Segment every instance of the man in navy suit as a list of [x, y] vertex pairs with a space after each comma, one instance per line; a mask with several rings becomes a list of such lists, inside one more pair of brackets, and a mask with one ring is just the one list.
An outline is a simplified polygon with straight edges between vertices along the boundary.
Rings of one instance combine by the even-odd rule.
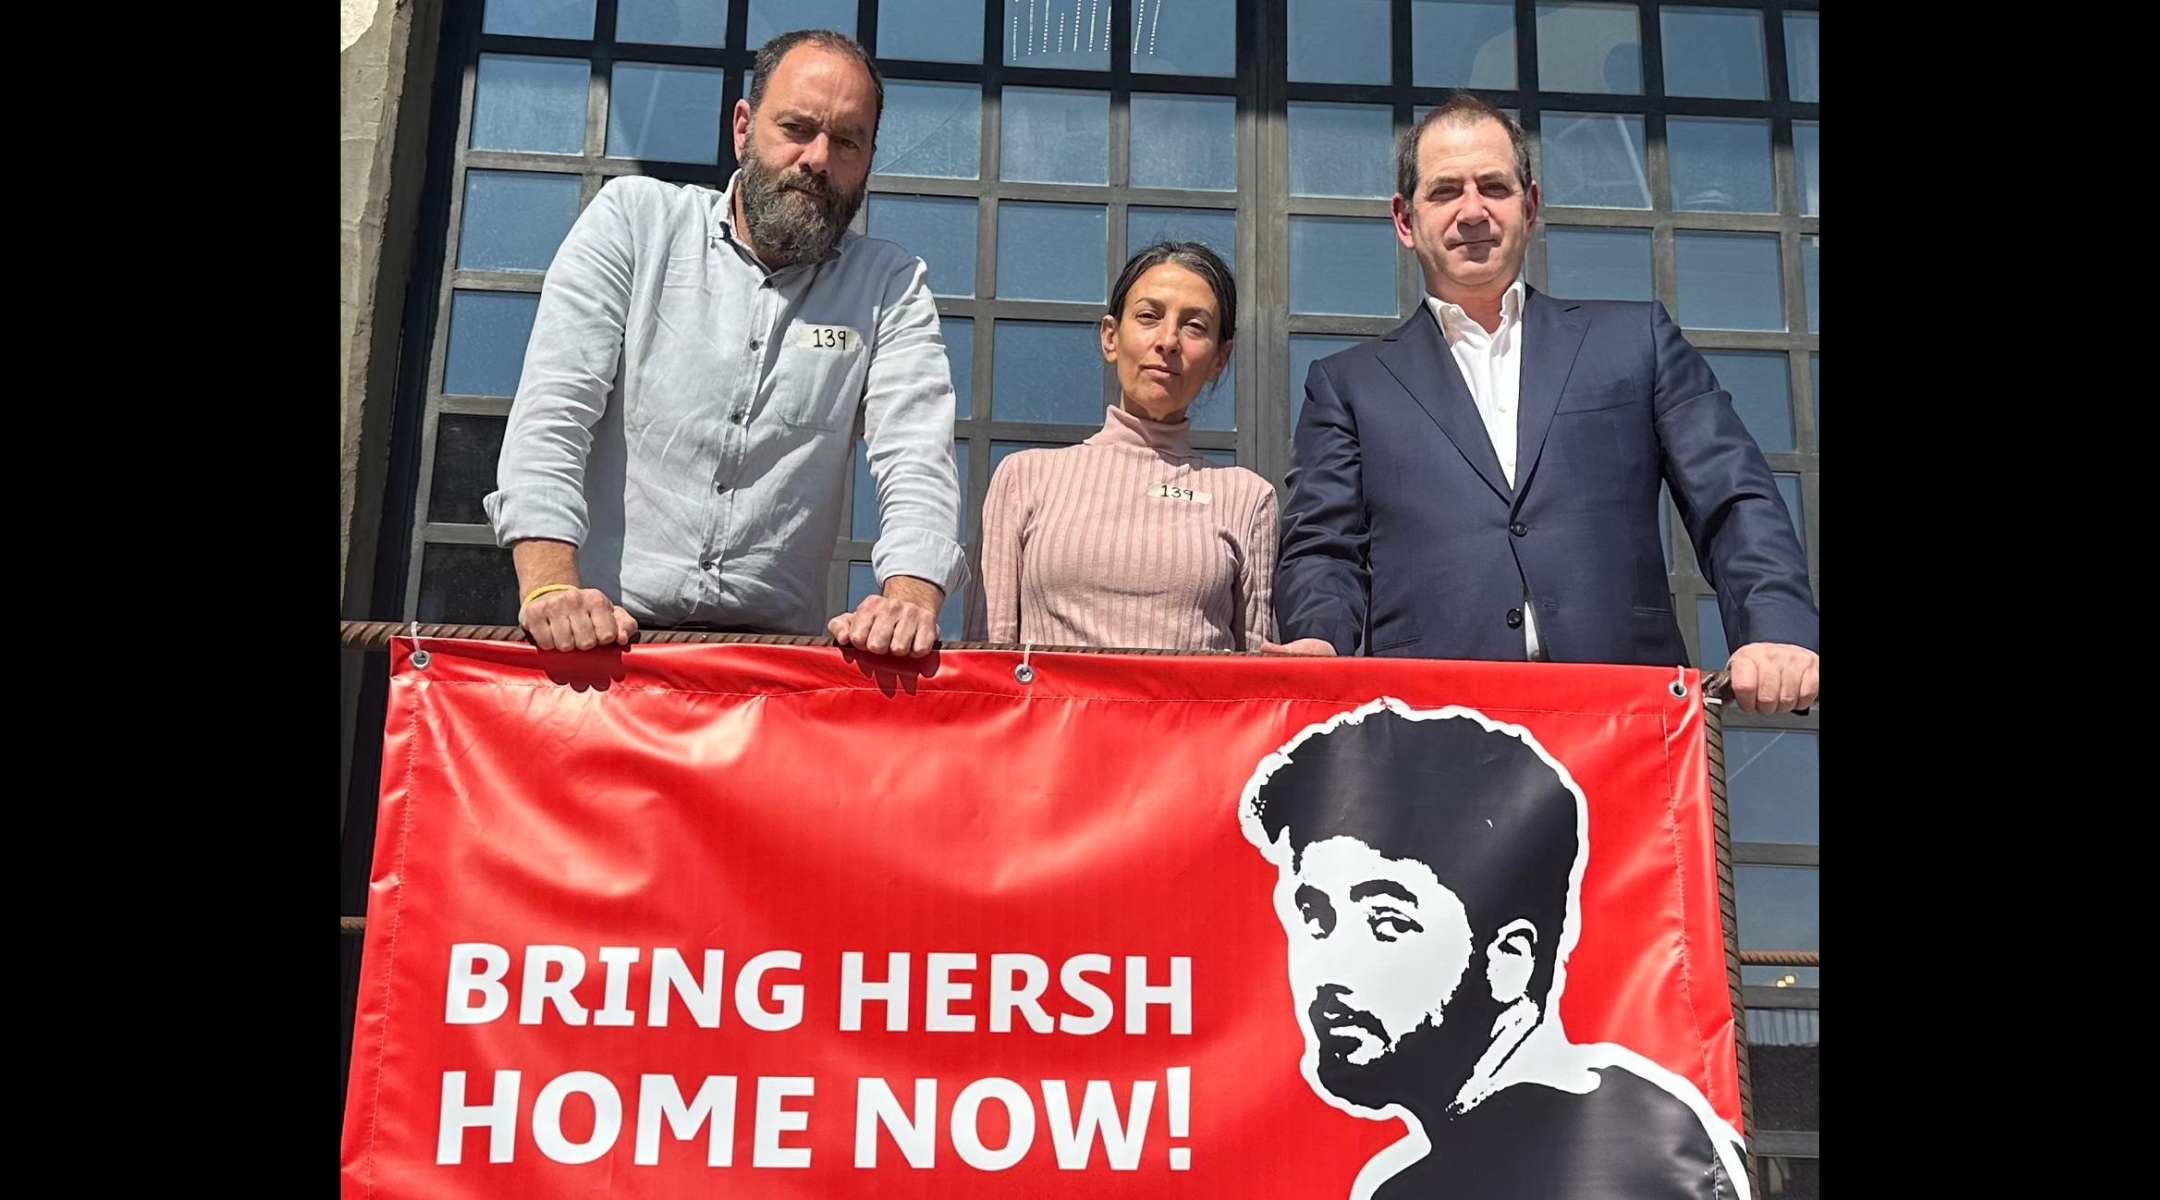
[[1420, 311], [1384, 336], [1314, 363], [1308, 375], [1284, 520], [1274, 604], [1285, 652], [1670, 665], [1687, 661], [1672, 607], [1658, 530], [1659, 481], [1666, 480], [1720, 603], [1738, 707], [1754, 713], [1808, 708], [1819, 694], [1819, 621], [1801, 549], [1769, 468], [1711, 371], [1659, 303], [1561, 301], [1526, 288], [1520, 274], [1540, 203], [1523, 131], [1500, 110], [1460, 92], [1424, 118], [1400, 145], [1392, 211], [1398, 239], [1418, 255], [1428, 296]]

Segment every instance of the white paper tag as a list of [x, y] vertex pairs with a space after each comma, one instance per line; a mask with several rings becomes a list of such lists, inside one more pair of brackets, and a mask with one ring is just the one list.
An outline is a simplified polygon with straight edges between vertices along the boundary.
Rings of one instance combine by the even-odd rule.
[[1165, 483], [1159, 483], [1152, 486], [1148, 491], [1149, 496], [1206, 504], [1212, 504], [1212, 493]]
[[844, 326], [822, 325], [800, 325], [798, 329], [797, 346], [807, 348], [849, 350], [859, 343], [861, 337], [854, 329]]

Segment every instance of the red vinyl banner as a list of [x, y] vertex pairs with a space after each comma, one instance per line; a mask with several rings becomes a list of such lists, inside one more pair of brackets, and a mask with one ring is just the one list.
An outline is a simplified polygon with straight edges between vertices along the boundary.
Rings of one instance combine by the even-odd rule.
[[1731, 998], [1719, 918], [1702, 699], [1696, 672], [1608, 666], [944, 651], [912, 665], [825, 647], [657, 644], [563, 656], [509, 643], [399, 640], [393, 651], [381, 801], [341, 1155], [344, 1197], [1130, 1197], [1745, 1196]]

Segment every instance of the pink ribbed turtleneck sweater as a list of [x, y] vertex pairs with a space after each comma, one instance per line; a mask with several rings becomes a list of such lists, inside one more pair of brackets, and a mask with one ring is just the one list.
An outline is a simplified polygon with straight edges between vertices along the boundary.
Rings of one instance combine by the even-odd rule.
[[989, 487], [983, 513], [982, 593], [970, 634], [989, 640], [1030, 644], [1189, 650], [1256, 650], [1271, 633], [1270, 601], [1277, 542], [1277, 500], [1272, 486], [1249, 469], [1213, 465], [1190, 447], [1188, 422], [1154, 423], [1110, 407], [1102, 430], [1077, 446], [1016, 452], [1002, 462]]

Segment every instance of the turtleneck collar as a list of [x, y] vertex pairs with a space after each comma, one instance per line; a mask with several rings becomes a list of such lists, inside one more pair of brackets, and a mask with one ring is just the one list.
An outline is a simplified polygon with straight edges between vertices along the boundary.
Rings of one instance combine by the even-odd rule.
[[1137, 417], [1116, 406], [1107, 406], [1105, 420], [1102, 430], [1086, 439], [1086, 444], [1126, 446], [1147, 450], [1171, 458], [1198, 458], [1190, 444], [1190, 424], [1188, 419], [1182, 418], [1174, 422], [1160, 423]]

